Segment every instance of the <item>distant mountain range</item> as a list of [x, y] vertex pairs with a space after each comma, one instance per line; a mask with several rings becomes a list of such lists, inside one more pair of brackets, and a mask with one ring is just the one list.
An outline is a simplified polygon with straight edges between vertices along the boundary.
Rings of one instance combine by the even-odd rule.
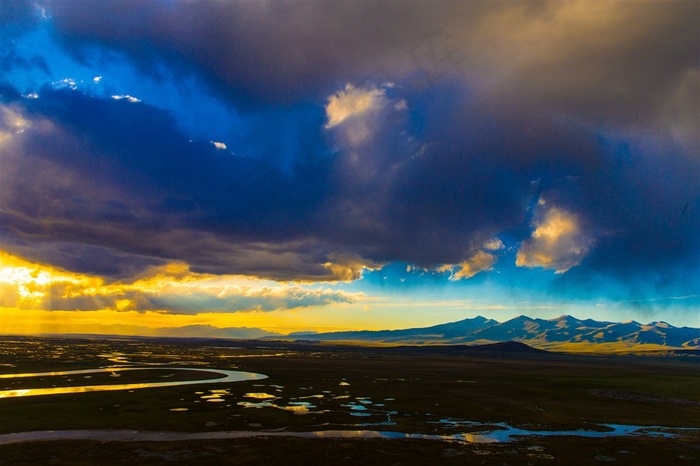
[[187, 326], [158, 329], [150, 333], [150, 336], [188, 338], [196, 337], [201, 338], [245, 339], [259, 339], [265, 337], [282, 337], [282, 334], [271, 332], [257, 328], [241, 327], [218, 328], [210, 325], [189, 325]]
[[318, 341], [347, 341], [389, 345], [479, 344], [510, 341], [522, 342], [537, 348], [554, 349], [562, 349], [600, 345], [627, 347], [671, 348], [700, 349], [700, 328], [676, 327], [664, 322], [654, 322], [643, 324], [633, 321], [619, 323], [598, 321], [590, 319], [581, 320], [568, 315], [548, 320], [521, 316], [502, 322], [480, 316], [459, 321], [427, 327], [398, 330], [366, 331], [296, 334], [295, 337]]
[[600, 321], [589, 319], [581, 320], [568, 315], [546, 320], [522, 315], [504, 322], [500, 322], [480, 316], [459, 321], [422, 328], [414, 328], [397, 330], [333, 332], [329, 333], [297, 332], [285, 335], [256, 328], [241, 327], [219, 328], [208, 325], [192, 325], [180, 327], [155, 329], [137, 326], [122, 327], [118, 326], [105, 326], [102, 335], [140, 335], [145, 337], [188, 338], [206, 338], [240, 340], [274, 340], [308, 342], [336, 342], [388, 346], [482, 345], [507, 342], [519, 342], [538, 349], [569, 352], [603, 352], [671, 351], [700, 356], [700, 328], [676, 327], [664, 322], [654, 322], [643, 324], [633, 321], [619, 323]]

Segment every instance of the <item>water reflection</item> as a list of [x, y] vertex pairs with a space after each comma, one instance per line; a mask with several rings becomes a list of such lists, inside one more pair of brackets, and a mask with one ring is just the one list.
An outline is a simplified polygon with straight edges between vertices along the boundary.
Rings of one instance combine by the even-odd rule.
[[246, 393], [243, 397], [258, 399], [265, 399], [278, 398], [274, 395], [269, 394], [265, 393]]
[[0, 398], [79, 393], [105, 391], [130, 390], [148, 388], [165, 387], [198, 384], [225, 383], [252, 380], [259, 380], [267, 378], [266, 375], [248, 372], [217, 369], [187, 368], [181, 368], [169, 367], [165, 368], [143, 367], [115, 367], [113, 368], [77, 370], [69, 371], [59, 371], [39, 373], [5, 374], [0, 374], [0, 378], [18, 378], [102, 373], [107, 372], [114, 373], [122, 371], [153, 370], [184, 371], [194, 371], [215, 374], [219, 376], [210, 379], [158, 382], [96, 385], [60, 387], [6, 390], [0, 391]]
[[[207, 402], [216, 403], [224, 402], [225, 400], [224, 395], [231, 395], [231, 392], [227, 389], [213, 389], [209, 390], [209, 394], [200, 396], [201, 399]], [[195, 392], [198, 394], [202, 394], [202, 392]]]
[[628, 425], [604, 424], [609, 430], [604, 432], [583, 430], [567, 431], [531, 431], [514, 428], [504, 431], [476, 433], [463, 433], [451, 435], [445, 435], [366, 430], [331, 430], [306, 432], [274, 431], [237, 431], [197, 432], [193, 433], [122, 430], [66, 430], [25, 432], [0, 435], [0, 445], [43, 440], [84, 440], [130, 442], [145, 442], [202, 440], [270, 437], [326, 438], [330, 439], [345, 438], [390, 439], [414, 439], [466, 443], [487, 443], [510, 442], [521, 436], [564, 436], [593, 437], [652, 436], [675, 437], [669, 428], [657, 426], [648, 427]]
[[323, 413], [325, 411], [311, 411], [311, 409], [318, 407], [308, 402], [291, 401], [286, 405], [276, 404], [269, 401], [264, 401], [256, 403], [252, 402], [243, 401], [236, 404], [245, 408], [254, 408], [258, 409], [265, 408], [272, 408], [291, 412], [296, 415], [317, 414]]
[[348, 404], [342, 404], [341, 406], [350, 408], [351, 410], [356, 411], [364, 411], [368, 409], [365, 406], [357, 404], [350, 403]]

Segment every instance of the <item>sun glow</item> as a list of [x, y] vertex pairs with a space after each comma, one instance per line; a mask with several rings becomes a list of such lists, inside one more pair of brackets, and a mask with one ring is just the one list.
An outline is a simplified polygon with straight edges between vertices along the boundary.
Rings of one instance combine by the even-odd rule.
[[53, 288], [61, 288], [65, 297], [74, 296], [81, 290], [85, 293], [95, 289], [103, 283], [101, 279], [63, 271], [52, 267], [32, 263], [0, 250], [0, 296], [2, 305], [34, 306], [42, 304], [46, 298], [50, 298]]
[[210, 329], [253, 327], [280, 333], [313, 329], [320, 331], [342, 330], [356, 327], [357, 323], [347, 318], [366, 298], [364, 294], [335, 290], [328, 286], [276, 281], [237, 275], [211, 275], [192, 272], [186, 263], [171, 263], [151, 268], [132, 278], [109, 282], [100, 277], [77, 273], [29, 261], [0, 250], [0, 334], [73, 333], [90, 333], [136, 335], [159, 335], [180, 327], [195, 326]]

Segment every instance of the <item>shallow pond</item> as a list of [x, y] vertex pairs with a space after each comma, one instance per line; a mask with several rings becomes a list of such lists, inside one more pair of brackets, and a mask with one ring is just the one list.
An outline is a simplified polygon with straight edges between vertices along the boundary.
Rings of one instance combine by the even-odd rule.
[[[76, 439], [106, 441], [169, 441], [246, 438], [259, 437], [347, 438], [415, 439], [467, 443], [507, 443], [530, 437], [572, 436], [577, 437], [613, 437], [646, 436], [672, 437], [685, 430], [667, 427], [608, 424], [593, 425], [594, 430], [530, 430], [511, 426], [501, 422], [486, 423], [449, 418], [426, 422], [451, 428], [452, 434], [431, 434], [370, 430], [364, 428], [397, 425], [391, 420], [398, 412], [385, 407], [396, 399], [389, 397], [382, 398], [380, 403], [374, 403], [369, 396], [350, 396], [347, 389], [343, 395], [334, 395], [329, 389], [314, 394], [313, 387], [300, 387], [305, 396], [289, 397], [285, 402], [281, 396], [263, 390], [245, 393], [244, 397], [252, 401], [240, 401], [234, 405], [246, 408], [271, 408], [290, 412], [299, 415], [328, 413], [341, 407], [346, 409], [335, 412], [345, 412], [360, 421], [372, 416], [385, 416], [384, 422], [368, 422], [355, 424], [317, 424], [316, 428], [326, 425], [331, 429], [304, 432], [270, 431], [168, 432], [118, 430], [69, 430], [24, 432], [0, 435], [0, 444], [45, 440], [61, 440]], [[91, 374], [110, 373], [113, 377], [125, 371], [153, 370], [168, 371], [171, 376], [173, 371], [195, 371], [206, 374], [212, 378], [196, 380], [150, 382], [22, 389], [0, 391], [0, 398], [151, 388], [201, 384], [224, 383], [267, 379], [264, 374], [197, 367], [113, 367], [67, 371], [13, 374], [0, 374], [0, 379], [11, 379], [76, 375], [90, 378]], [[203, 401], [224, 403], [226, 396], [232, 396], [229, 390], [213, 389], [194, 393]], [[186, 413], [190, 408], [176, 405], [169, 411]], [[281, 385], [268, 385], [279, 393], [285, 388]], [[339, 430], [338, 427], [356, 428], [352, 430]], [[349, 387], [349, 383], [343, 381], [339, 385]], [[263, 383], [252, 386], [264, 387]], [[340, 404], [334, 400], [343, 400]]]

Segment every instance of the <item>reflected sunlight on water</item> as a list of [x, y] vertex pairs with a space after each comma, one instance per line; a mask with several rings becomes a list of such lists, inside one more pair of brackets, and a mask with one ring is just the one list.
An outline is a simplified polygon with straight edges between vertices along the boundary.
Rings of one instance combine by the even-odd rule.
[[265, 393], [245, 393], [244, 397], [256, 399], [265, 399], [278, 398], [274, 395], [273, 395]]
[[[178, 386], [196, 384], [222, 383], [266, 379], [266, 375], [248, 372], [223, 370], [219, 369], [185, 368], [178, 368], [168, 367], [160, 370], [177, 371], [195, 371], [215, 374], [219, 376], [209, 379], [160, 382], [94, 385], [82, 386], [40, 388], [6, 390], [0, 391], [0, 398], [35, 396], [79, 393], [105, 391], [130, 390], [148, 388]], [[102, 373], [107, 372], [114, 373], [118, 371], [157, 370], [161, 368], [147, 367], [119, 367], [117, 368], [93, 369], [36, 373], [8, 374], [0, 374], [0, 378], [7, 379], [47, 376], [53, 376]]]
[[396, 439], [415, 439], [467, 443], [486, 443], [509, 442], [520, 436], [539, 436], [544, 437], [566, 435], [582, 437], [605, 437], [638, 436], [642, 435], [653, 436], [673, 437], [674, 433], [668, 432], [669, 428], [657, 426], [645, 427], [640, 426], [605, 424], [610, 430], [605, 432], [581, 430], [569, 431], [528, 431], [514, 428], [504, 431], [444, 435], [365, 430], [334, 430], [303, 432], [275, 431], [237, 431], [197, 432], [193, 433], [120, 430], [68, 430], [24, 432], [0, 435], [0, 445], [41, 440], [85, 440], [131, 442], [141, 441], [146, 442], [249, 438], [260, 437], [337, 438]]

